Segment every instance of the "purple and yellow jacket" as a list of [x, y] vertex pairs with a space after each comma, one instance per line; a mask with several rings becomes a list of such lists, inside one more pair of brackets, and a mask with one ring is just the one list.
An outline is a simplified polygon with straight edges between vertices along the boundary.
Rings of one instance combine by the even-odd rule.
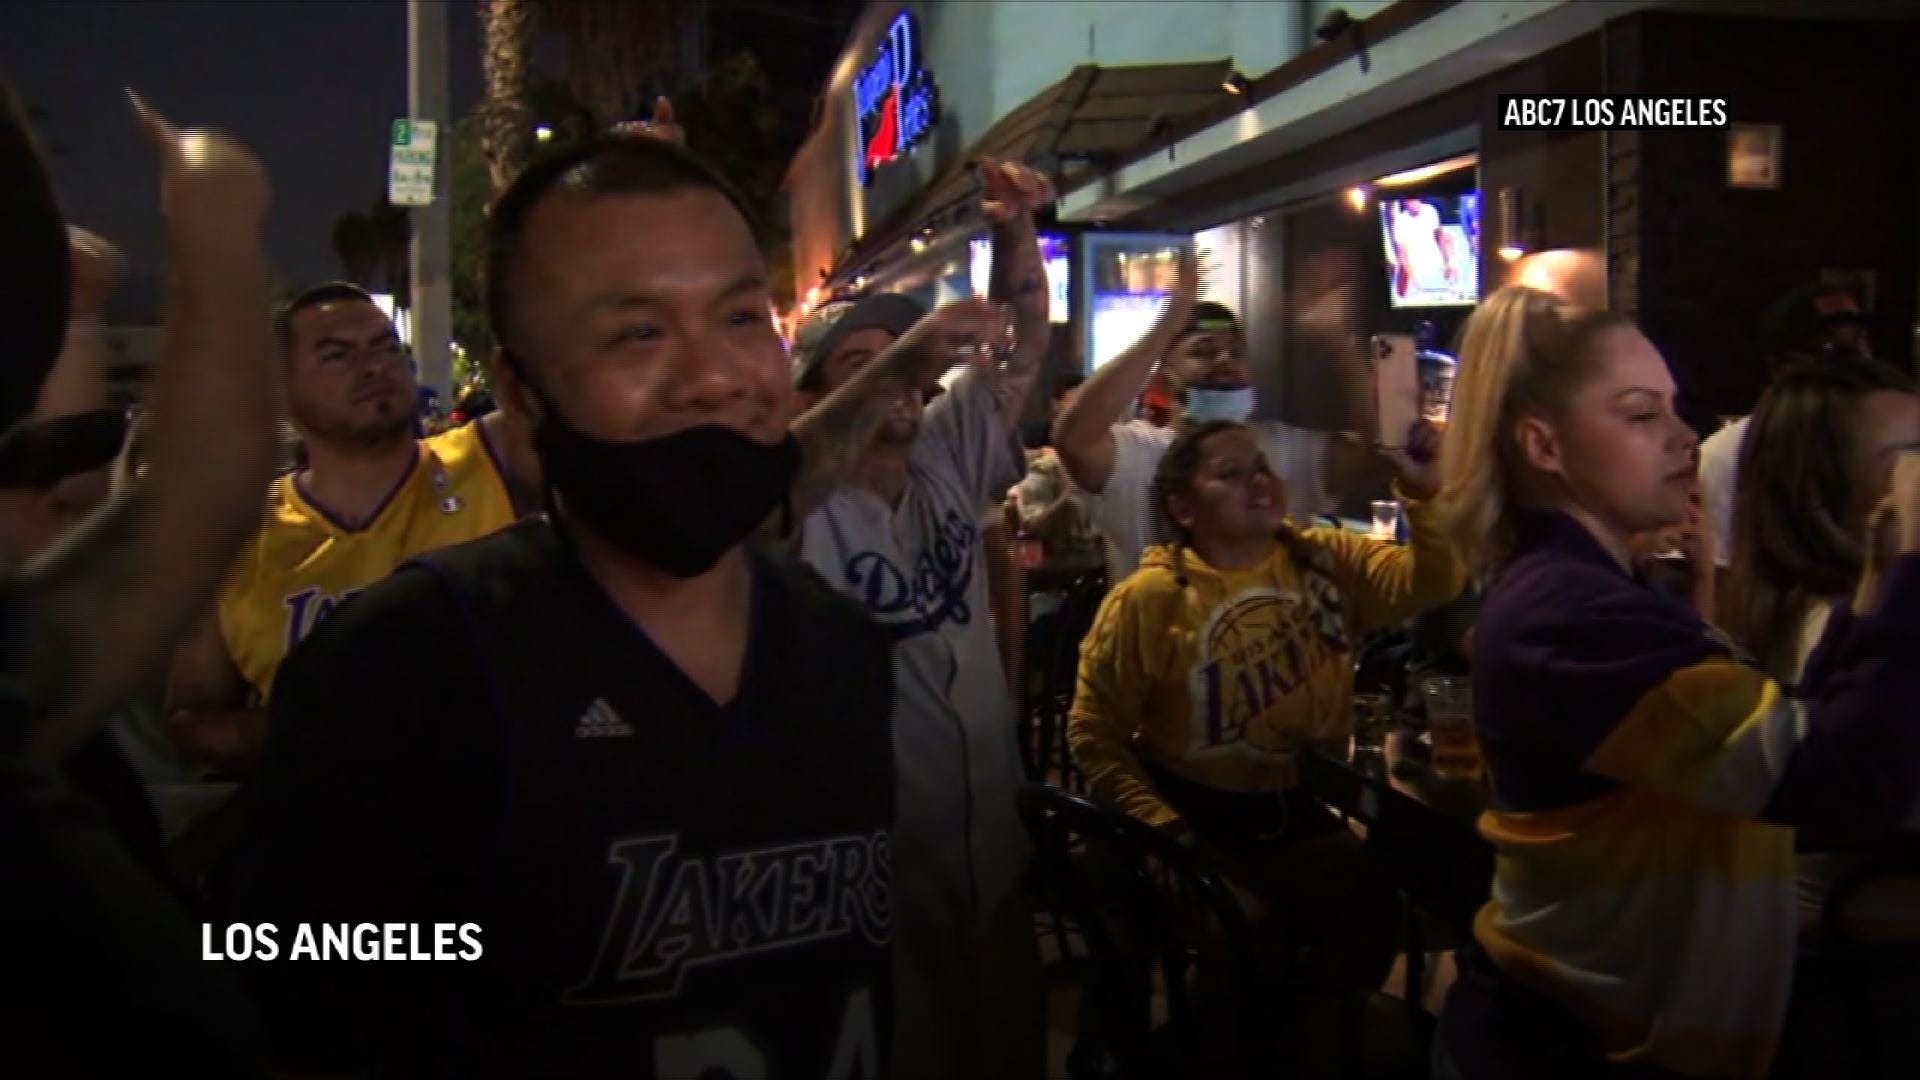
[[1793, 826], [1839, 835], [1874, 833], [1898, 821], [1911, 803], [1920, 755], [1920, 726], [1907, 722], [1920, 695], [1920, 556], [1904, 556], [1889, 569], [1880, 610], [1865, 619], [1838, 612], [1809, 664], [1801, 698], [1789, 697], [1716, 630], [1675, 599], [1630, 577], [1582, 526], [1565, 515], [1540, 513], [1523, 519], [1514, 557], [1486, 595], [1476, 634], [1475, 709], [1494, 789], [1480, 829], [1498, 850], [1492, 898], [1476, 919], [1475, 938], [1491, 963], [1490, 979], [1464, 978], [1448, 1003], [1447, 1042], [1470, 1077], [1566, 1073], [1568, 1048], [1541, 1024], [1521, 1017], [1531, 1001], [1572, 1017], [1597, 1073], [1616, 1069], [1716, 1076], [1763, 1076], [1772, 1061], [1791, 982], [1797, 923]]

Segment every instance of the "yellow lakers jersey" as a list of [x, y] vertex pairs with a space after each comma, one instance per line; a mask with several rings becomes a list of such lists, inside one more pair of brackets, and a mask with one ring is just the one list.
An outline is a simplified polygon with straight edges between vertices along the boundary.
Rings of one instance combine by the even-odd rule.
[[220, 628], [231, 660], [263, 700], [270, 692], [277, 668], [290, 650], [348, 597], [385, 577], [404, 560], [431, 550], [484, 536], [513, 523], [514, 515], [501, 466], [478, 420], [420, 442], [415, 462], [369, 521], [357, 529], [345, 526], [309, 499], [292, 473], [278, 478], [270, 490], [264, 525], [244, 549], [218, 601]]

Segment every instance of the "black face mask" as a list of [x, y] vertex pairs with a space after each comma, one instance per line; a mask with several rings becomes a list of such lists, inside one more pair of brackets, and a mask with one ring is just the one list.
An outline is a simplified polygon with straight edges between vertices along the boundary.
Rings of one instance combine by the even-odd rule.
[[563, 420], [545, 394], [534, 392], [545, 410], [533, 437], [549, 493], [559, 492], [569, 513], [611, 543], [680, 579], [703, 575], [785, 503], [802, 459], [799, 445], [790, 433], [771, 447], [722, 425], [703, 425], [666, 436], [638, 441], [606, 441], [583, 433]]

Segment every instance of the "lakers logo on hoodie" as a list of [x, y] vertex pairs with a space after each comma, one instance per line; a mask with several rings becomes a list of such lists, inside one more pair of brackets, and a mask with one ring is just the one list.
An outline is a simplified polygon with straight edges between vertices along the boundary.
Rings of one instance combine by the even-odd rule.
[[1324, 662], [1349, 650], [1337, 607], [1327, 610], [1324, 600], [1338, 602], [1336, 593], [1312, 603], [1297, 592], [1283, 588], [1257, 586], [1238, 593], [1215, 608], [1196, 637], [1191, 679], [1194, 717], [1189, 729], [1194, 753], [1229, 748], [1257, 754], [1272, 747], [1272, 735], [1255, 722], [1294, 695]]
[[1190, 549], [1158, 547], [1147, 550], [1140, 570], [1110, 592], [1084, 645], [1069, 731], [1073, 751], [1096, 793], [1148, 824], [1163, 824], [1180, 816], [1155, 789], [1143, 761], [1217, 791], [1281, 791], [1297, 781], [1297, 753], [1306, 742], [1342, 740], [1351, 730], [1352, 653], [1355, 637], [1390, 626], [1459, 594], [1465, 570], [1430, 508], [1408, 501], [1409, 545], [1386, 544], [1340, 530], [1311, 528], [1283, 534], [1264, 561], [1235, 570], [1212, 567]]

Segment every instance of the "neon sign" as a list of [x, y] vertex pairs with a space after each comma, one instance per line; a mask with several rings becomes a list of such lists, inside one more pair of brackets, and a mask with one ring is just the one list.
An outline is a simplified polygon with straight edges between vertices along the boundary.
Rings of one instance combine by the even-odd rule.
[[901, 11], [889, 26], [874, 60], [857, 75], [854, 85], [854, 103], [860, 142], [859, 176], [863, 185], [871, 185], [874, 169], [907, 153], [924, 139], [938, 120], [938, 92], [930, 73], [922, 66], [918, 45], [918, 24], [911, 11]]

